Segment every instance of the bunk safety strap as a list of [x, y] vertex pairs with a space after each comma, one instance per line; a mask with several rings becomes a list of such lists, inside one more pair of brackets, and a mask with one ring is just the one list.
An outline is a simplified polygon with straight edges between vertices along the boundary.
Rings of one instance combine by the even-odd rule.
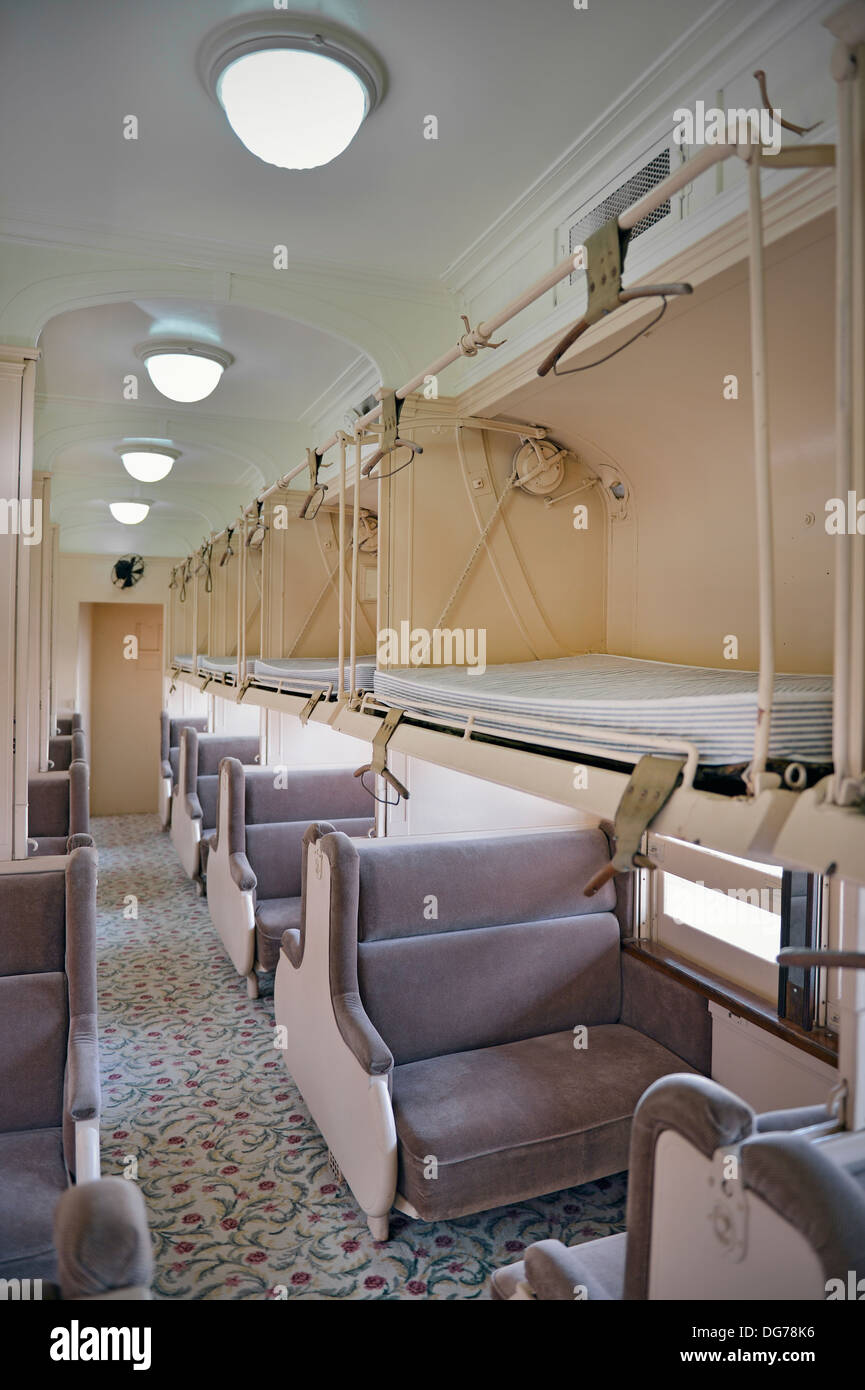
[[674, 790], [686, 760], [684, 757], [664, 757], [644, 755], [633, 770], [616, 812], [614, 828], [616, 851], [611, 861], [590, 879], [583, 890], [586, 897], [594, 896], [603, 885], [620, 872], [630, 872], [634, 867], [651, 868], [655, 866], [649, 858], [639, 852], [641, 840], [653, 819], [666, 803]]
[[372, 772], [383, 779], [396, 793], [398, 798], [409, 800], [409, 792], [388, 768], [386, 762], [388, 744], [404, 715], [404, 711], [397, 708], [389, 709], [372, 742], [372, 762], [357, 769], [353, 775], [362, 779], [365, 774]]
[[[665, 309], [667, 297], [692, 293], [692, 285], [684, 283], [644, 286], [623, 291], [621, 278], [630, 231], [619, 228], [617, 217], [613, 217], [600, 228], [590, 234], [585, 242], [582, 268], [586, 271], [588, 284], [588, 298], [586, 310], [581, 320], [568, 331], [537, 368], [537, 375], [543, 377], [556, 368], [560, 359], [589, 328], [622, 305], [639, 298], [660, 297], [664, 302], [661, 313]], [[646, 330], [642, 328], [636, 337]]]
[[300, 510], [299, 515], [301, 519], [314, 519], [324, 499], [328, 486], [319, 482], [319, 471], [321, 464], [321, 457], [314, 448], [308, 448], [307, 453], [307, 463], [310, 480], [310, 486]]
[[321, 689], [314, 692], [303, 706], [299, 714], [300, 721], [304, 725], [306, 725], [311, 715], [319, 702], [326, 697], [327, 692]]
[[397, 448], [408, 448], [411, 452], [411, 458], [406, 462], [411, 462], [414, 456], [423, 452], [422, 447], [414, 442], [400, 438], [398, 431], [399, 419], [403, 401], [397, 400], [395, 393], [391, 391], [383, 395], [381, 401], [381, 438], [379, 447], [374, 456], [361, 467], [361, 476], [368, 477], [377, 464]]

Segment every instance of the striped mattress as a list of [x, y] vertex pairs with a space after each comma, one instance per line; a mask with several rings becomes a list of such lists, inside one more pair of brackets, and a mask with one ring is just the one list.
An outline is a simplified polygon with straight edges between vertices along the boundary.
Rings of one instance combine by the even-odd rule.
[[[471, 713], [488, 728], [527, 739], [533, 732], [550, 737], [552, 731], [540, 728], [539, 721], [553, 723], [561, 735], [577, 724], [598, 733], [579, 734], [579, 740], [633, 757], [653, 749], [616, 741], [616, 732], [687, 740], [698, 747], [700, 762], [709, 765], [739, 764], [751, 759], [757, 711], [757, 672], [685, 666], [604, 654], [586, 654], [575, 657], [491, 666], [481, 675], [459, 667], [402, 669], [376, 672], [374, 690], [382, 703], [411, 711], [454, 716], [464, 721]], [[775, 677], [769, 756], [773, 759], [830, 764], [832, 751], [832, 676], [781, 673]]]
[[[316, 690], [338, 682], [339, 666], [337, 658], [282, 658], [266, 659], [258, 658], [249, 663], [249, 673], [259, 685], [275, 686], [280, 683], [298, 688]], [[372, 689], [375, 664], [375, 656], [358, 656], [356, 663], [356, 683], [359, 688]], [[347, 661], [344, 666], [344, 680], [347, 689], [350, 679], [350, 665]]]

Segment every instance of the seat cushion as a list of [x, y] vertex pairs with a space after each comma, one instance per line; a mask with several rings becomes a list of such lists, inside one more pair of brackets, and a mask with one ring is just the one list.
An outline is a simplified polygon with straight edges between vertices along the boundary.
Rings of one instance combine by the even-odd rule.
[[57, 1201], [69, 1182], [63, 1158], [62, 1128], [0, 1133], [0, 1277], [38, 1278], [50, 1280], [56, 1279], [56, 1260], [53, 1241], [53, 1216]]
[[642, 1094], [658, 1077], [674, 1072], [693, 1072], [692, 1068], [661, 1045], [623, 1024], [603, 1024], [587, 1028], [585, 1048], [576, 1048], [572, 1030], [396, 1066], [393, 1075], [393, 1100], [399, 1151], [398, 1189], [424, 1219], [445, 1219], [516, 1202], [590, 1181], [626, 1169], [633, 1112]]
[[257, 959], [264, 970], [275, 970], [279, 959], [281, 939], [286, 930], [299, 928], [301, 920], [301, 897], [265, 899], [257, 903], [255, 915], [257, 946]]

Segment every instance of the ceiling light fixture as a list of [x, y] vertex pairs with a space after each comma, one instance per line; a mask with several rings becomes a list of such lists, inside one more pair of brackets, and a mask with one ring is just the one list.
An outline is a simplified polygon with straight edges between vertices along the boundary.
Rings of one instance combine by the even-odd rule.
[[147, 516], [152, 505], [150, 501], [137, 500], [133, 501], [124, 501], [110, 502], [109, 507], [111, 514], [115, 520], [125, 525], [136, 525], [143, 521]]
[[135, 354], [144, 361], [152, 383], [161, 394], [174, 401], [186, 403], [200, 401], [211, 394], [221, 379], [223, 371], [235, 360], [230, 353], [212, 345], [172, 339], [151, 339], [135, 347]]
[[128, 441], [116, 447], [126, 470], [136, 481], [147, 482], [161, 481], [170, 473], [174, 463], [180, 455], [179, 451], [161, 444], [152, 443], [145, 441]]
[[250, 151], [266, 163], [290, 170], [318, 168], [332, 161], [348, 147], [363, 122], [384, 97], [386, 72], [378, 56], [351, 32], [317, 16], [271, 13], [233, 18], [212, 31], [200, 46], [197, 62], [199, 74], [210, 95], [221, 106], [235, 134]]

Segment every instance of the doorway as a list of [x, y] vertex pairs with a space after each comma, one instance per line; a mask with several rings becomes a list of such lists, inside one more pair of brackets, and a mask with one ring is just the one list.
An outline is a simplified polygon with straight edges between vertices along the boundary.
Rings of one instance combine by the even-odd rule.
[[159, 747], [159, 715], [162, 703], [162, 654], [163, 606], [156, 604], [131, 604], [123, 603], [93, 603], [92, 616], [89, 747], [91, 766], [91, 815], [98, 816], [156, 812]]

